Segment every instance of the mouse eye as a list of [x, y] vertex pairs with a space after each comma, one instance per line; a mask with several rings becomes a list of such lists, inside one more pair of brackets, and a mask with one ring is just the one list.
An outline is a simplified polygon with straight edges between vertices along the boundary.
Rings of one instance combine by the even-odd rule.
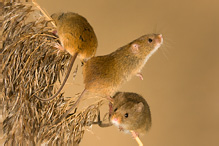
[[150, 43], [153, 41], [150, 37], [148, 40], [149, 44]]
[[128, 119], [128, 113], [127, 113], [124, 115], [126, 119], [127, 117]]
[[117, 108], [115, 108], [114, 111], [115, 113], [117, 110]]

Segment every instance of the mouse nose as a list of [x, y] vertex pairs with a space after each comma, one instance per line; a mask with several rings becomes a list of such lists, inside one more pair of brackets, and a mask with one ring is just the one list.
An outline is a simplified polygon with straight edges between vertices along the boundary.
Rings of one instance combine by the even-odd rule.
[[158, 34], [157, 36], [158, 40], [157, 40], [161, 45], [163, 42], [163, 38], [162, 34]]
[[118, 118], [113, 118], [113, 121], [117, 122], [118, 120]]
[[155, 38], [155, 43], [156, 41], [157, 45], [161, 45], [163, 42], [163, 35], [161, 34], [157, 34]]
[[158, 34], [158, 37], [162, 38], [162, 34]]

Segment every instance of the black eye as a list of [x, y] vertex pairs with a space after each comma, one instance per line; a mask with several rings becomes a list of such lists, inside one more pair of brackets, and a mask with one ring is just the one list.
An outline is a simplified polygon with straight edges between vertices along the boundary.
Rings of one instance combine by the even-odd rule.
[[115, 113], [117, 110], [117, 108], [115, 108], [114, 111]]
[[149, 44], [150, 43], [153, 41], [150, 37], [148, 40]]
[[127, 113], [124, 115], [126, 119], [127, 117], [128, 119], [128, 113]]

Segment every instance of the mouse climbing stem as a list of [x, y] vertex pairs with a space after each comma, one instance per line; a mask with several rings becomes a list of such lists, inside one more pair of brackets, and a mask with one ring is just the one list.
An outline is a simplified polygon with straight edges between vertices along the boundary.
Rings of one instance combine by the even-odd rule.
[[51, 15], [52, 20], [53, 19], [56, 24], [56, 29], [61, 45], [57, 44], [56, 43], [54, 47], [60, 48], [58, 49], [61, 50], [65, 50], [73, 57], [68, 68], [66, 77], [64, 77], [64, 80], [61, 86], [58, 90], [58, 91], [53, 97], [45, 99], [37, 99], [44, 101], [48, 101], [54, 99], [59, 93], [62, 89], [65, 84], [68, 77], [71, 71], [74, 62], [76, 57], [78, 56], [78, 58], [82, 61], [80, 62], [85, 62], [94, 56], [96, 52], [97, 46], [98, 45], [97, 38], [94, 31], [92, 27], [86, 19], [82, 16], [76, 13], [70, 12], [66, 12], [68, 13], [56, 13]]
[[150, 129], [151, 125], [151, 115], [149, 105], [148, 105], [146, 100], [140, 95], [136, 93], [128, 92], [117, 92], [114, 96], [113, 98], [115, 102], [110, 109], [112, 113], [111, 112], [110, 120], [112, 124], [113, 124], [121, 130], [119, 131], [129, 132], [139, 145], [140, 146], [144, 146], [139, 138], [139, 135], [145, 133]]

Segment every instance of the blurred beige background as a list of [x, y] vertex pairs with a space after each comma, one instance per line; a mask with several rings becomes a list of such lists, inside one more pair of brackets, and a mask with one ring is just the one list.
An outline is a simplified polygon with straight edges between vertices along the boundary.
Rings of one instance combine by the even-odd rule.
[[[131, 1], [125, 0], [82, 0], [78, 1], [72, 0], [38, 0], [39, 5], [48, 11], [49, 14], [62, 11], [71, 11], [76, 12], [86, 17], [93, 27], [98, 37], [99, 45], [97, 55], [102, 55], [107, 54], [124, 45], [138, 37], [144, 34], [151, 33], [162, 33], [164, 36], [164, 45], [153, 55], [144, 68], [142, 72], [145, 80], [142, 81], [135, 77], [121, 88], [121, 91], [127, 91], [136, 92], [144, 96], [150, 106], [152, 114], [152, 128], [147, 134], [140, 138], [143, 142], [145, 146], [219, 146], [219, 89], [219, 27], [219, 1], [215, 0], [192, 0], [177, 1], [173, 0], [135, 0]], [[127, 134], [122, 133], [115, 127], [105, 128], [93, 127], [87, 130], [81, 143], [81, 146], [89, 146], [93, 145], [98, 146], [137, 146], [137, 143]], [[79, 70], [76, 80], [69, 79], [65, 88], [67, 95], [72, 95], [72, 90], [83, 91], [83, 85], [81, 76], [81, 70]]]

